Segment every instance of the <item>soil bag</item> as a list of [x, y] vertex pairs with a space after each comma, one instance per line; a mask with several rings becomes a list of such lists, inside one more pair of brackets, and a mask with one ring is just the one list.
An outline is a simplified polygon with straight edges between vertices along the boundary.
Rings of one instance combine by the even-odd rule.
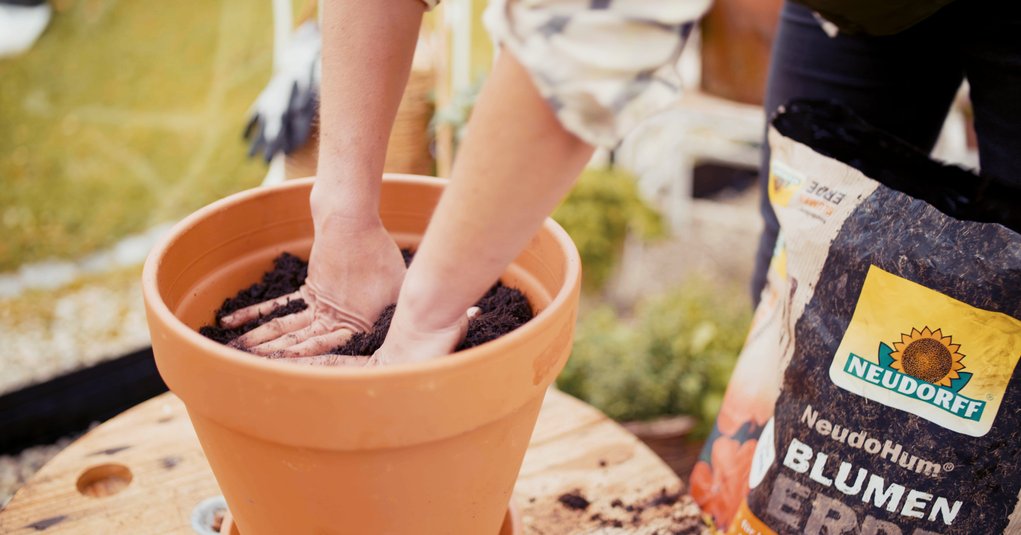
[[1021, 370], [1021, 191], [935, 161], [896, 138], [872, 128], [838, 105], [802, 100], [788, 105], [773, 121], [769, 137], [772, 155], [768, 192], [781, 228], [765, 290], [714, 430], [691, 477], [692, 494], [731, 534], [830, 534], [896, 535], [1021, 533]]

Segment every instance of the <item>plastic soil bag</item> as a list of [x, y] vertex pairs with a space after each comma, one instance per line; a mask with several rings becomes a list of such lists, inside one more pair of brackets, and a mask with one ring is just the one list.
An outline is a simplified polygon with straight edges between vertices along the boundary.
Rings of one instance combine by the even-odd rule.
[[692, 494], [721, 526], [739, 534], [780, 533], [894, 535], [1021, 533], [1021, 370], [1021, 192], [957, 168], [940, 164], [894, 137], [874, 129], [835, 104], [802, 101], [792, 103], [773, 120], [769, 135], [772, 157], [768, 191], [781, 228], [766, 288], [711, 437], [692, 475]]

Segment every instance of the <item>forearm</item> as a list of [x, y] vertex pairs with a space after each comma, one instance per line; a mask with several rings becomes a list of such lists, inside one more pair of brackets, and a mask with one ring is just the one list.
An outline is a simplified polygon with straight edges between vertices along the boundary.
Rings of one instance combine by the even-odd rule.
[[318, 175], [312, 197], [313, 211], [337, 211], [345, 214], [375, 216], [378, 210], [380, 185], [389, 134], [407, 81], [424, 8], [419, 0], [401, 0], [382, 2], [367, 2], [355, 0], [332, 0], [322, 3], [323, 23], [322, 70]]
[[521, 65], [506, 51], [500, 57], [477, 103], [449, 185], [438, 206], [404, 284], [398, 304], [398, 313], [424, 329], [439, 328], [454, 322], [491, 286], [526, 245], [571, 186], [591, 155], [592, 148], [562, 127], [549, 106], [539, 94]]

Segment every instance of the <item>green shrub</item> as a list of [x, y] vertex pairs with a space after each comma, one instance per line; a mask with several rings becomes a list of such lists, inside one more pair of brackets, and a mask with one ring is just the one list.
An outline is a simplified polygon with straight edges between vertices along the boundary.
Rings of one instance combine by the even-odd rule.
[[613, 271], [629, 229], [644, 239], [653, 239], [664, 235], [664, 227], [660, 214], [646, 204], [639, 195], [634, 177], [619, 169], [585, 170], [570, 194], [552, 216], [567, 230], [579, 249], [584, 269], [584, 286], [587, 291], [597, 291], [603, 287]]
[[609, 306], [603, 305], [586, 312], [579, 321], [573, 353], [558, 381], [561, 389], [592, 404], [614, 419], [624, 421], [643, 420], [667, 415], [684, 414], [696, 417], [700, 423], [696, 433], [703, 435], [710, 429], [721, 402], [732, 369], [744, 341], [750, 320], [750, 311], [745, 299], [733, 291], [723, 291], [704, 281], [692, 280], [679, 288], [641, 302], [630, 319], [623, 319]]

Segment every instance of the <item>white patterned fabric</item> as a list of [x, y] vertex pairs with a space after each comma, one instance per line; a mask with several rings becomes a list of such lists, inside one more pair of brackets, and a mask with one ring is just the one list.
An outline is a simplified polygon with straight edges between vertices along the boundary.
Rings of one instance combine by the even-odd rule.
[[677, 98], [680, 83], [677, 65], [680, 53], [693, 25], [709, 7], [711, 0], [492, 0], [485, 14], [485, 22], [494, 40], [511, 52], [529, 72], [540, 93], [553, 108], [564, 127], [590, 144], [612, 148], [639, 122], [664, 108]]

